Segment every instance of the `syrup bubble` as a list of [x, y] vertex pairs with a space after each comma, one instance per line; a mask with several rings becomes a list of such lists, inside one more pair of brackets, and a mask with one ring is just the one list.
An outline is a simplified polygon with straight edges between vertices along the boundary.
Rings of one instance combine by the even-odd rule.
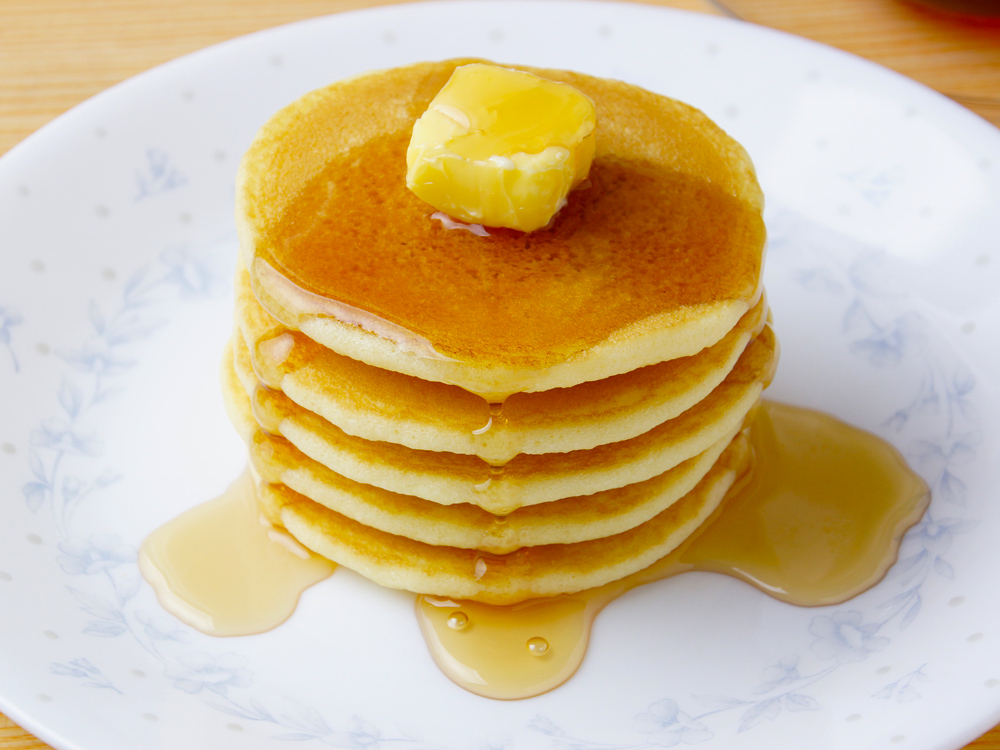
[[468, 617], [464, 612], [456, 611], [449, 616], [447, 620], [447, 625], [450, 629], [458, 631], [465, 629], [468, 624]]
[[537, 656], [541, 656], [548, 652], [549, 644], [547, 640], [538, 636], [527, 639], [526, 647], [530, 654]]

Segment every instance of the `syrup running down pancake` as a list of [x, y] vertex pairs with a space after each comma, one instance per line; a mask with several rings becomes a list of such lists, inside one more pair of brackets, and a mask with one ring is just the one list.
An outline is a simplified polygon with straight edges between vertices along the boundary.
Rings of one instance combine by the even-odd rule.
[[251, 290], [247, 273], [241, 268], [236, 277], [236, 314], [239, 331], [233, 345], [248, 348], [254, 377], [270, 389], [280, 391], [299, 406], [323, 417], [350, 435], [404, 445], [411, 448], [476, 455], [491, 464], [502, 465], [520, 453], [535, 454], [585, 449], [634, 437], [696, 405], [724, 380], [765, 323], [768, 309], [764, 296], [722, 340], [690, 357], [669, 360], [601, 380], [542, 392], [513, 394], [502, 404], [491, 404], [461, 388], [383, 370], [333, 352], [300, 333], [282, 326], [259, 305]]
[[227, 405], [232, 421], [249, 445], [251, 463], [257, 476], [267, 483], [283, 484], [323, 505], [369, 526], [433, 544], [470, 548], [501, 554], [525, 546], [582, 541], [618, 533], [641, 524], [687, 494], [704, 477], [744, 424], [740, 421], [704, 451], [649, 479], [606, 490], [522, 507], [500, 516], [472, 503], [441, 504], [351, 480], [307, 456], [286, 439], [264, 433], [256, 421], [242, 387], [234, 371], [225, 363], [223, 377]]
[[[261, 131], [240, 165], [237, 206], [241, 256], [236, 278], [236, 331], [222, 371], [229, 415], [250, 448], [251, 464], [266, 515], [310, 549], [390, 587], [500, 603], [601, 585], [640, 569], [672, 550], [705, 519], [751, 462], [741, 432], [775, 371], [777, 349], [760, 280], [764, 245], [761, 194], [745, 151], [696, 109], [627, 84], [559, 71], [527, 71], [572, 86], [598, 115], [589, 172], [546, 226], [530, 233], [494, 227], [465, 232], [407, 189], [407, 145], [416, 120], [464, 61], [447, 61], [362, 75], [309, 94], [276, 115]], [[463, 120], [449, 103], [445, 119]], [[490, 555], [489, 576], [479, 570]]]

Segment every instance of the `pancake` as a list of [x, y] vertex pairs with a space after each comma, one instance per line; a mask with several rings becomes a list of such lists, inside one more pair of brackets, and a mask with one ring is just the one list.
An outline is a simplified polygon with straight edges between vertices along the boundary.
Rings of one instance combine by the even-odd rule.
[[776, 341], [767, 325], [747, 348], [729, 375], [707, 397], [683, 413], [634, 438], [589, 449], [562, 453], [521, 454], [497, 469], [474, 456], [416, 450], [392, 443], [369, 441], [346, 434], [334, 425], [295, 404], [281, 393], [260, 387], [250, 364], [249, 352], [236, 335], [233, 361], [237, 375], [251, 401], [255, 418], [265, 431], [285, 437], [302, 452], [338, 474], [397, 493], [420, 497], [441, 504], [471, 503], [497, 514], [506, 514], [517, 508], [618, 487], [649, 479], [702, 452], [740, 427], [772, 376], [776, 361]]
[[411, 496], [398, 494], [345, 478], [299, 452], [289, 441], [261, 432], [227, 354], [223, 367], [227, 409], [233, 423], [249, 447], [251, 463], [257, 475], [267, 483], [282, 484], [312, 500], [358, 522], [386, 532], [431, 544], [475, 549], [501, 554], [526, 546], [579, 542], [620, 533], [647, 521], [692, 490], [713, 465], [736, 434], [728, 434], [704, 452], [651, 479], [621, 488], [521, 508], [501, 517], [472, 504], [442, 505]]
[[515, 392], [548, 390], [601, 379], [698, 352], [722, 339], [758, 300], [765, 233], [761, 214], [763, 199], [745, 151], [700, 112], [684, 104], [623, 83], [560, 71], [525, 69], [573, 85], [594, 101], [600, 126], [588, 184], [574, 193], [548, 228], [530, 233], [490, 229], [486, 238], [447, 228], [431, 218], [433, 210], [405, 188], [405, 151], [413, 123], [461, 61], [447, 61], [364, 74], [306, 95], [280, 112], [262, 129], [241, 163], [237, 187], [237, 225], [242, 256], [258, 299], [274, 318], [336, 352], [380, 368], [457, 386], [496, 402]]
[[768, 309], [763, 297], [721, 341], [695, 355], [659, 363], [601, 380], [549, 391], [513, 394], [502, 405], [492, 405], [460, 388], [379, 369], [324, 348], [301, 333], [287, 329], [264, 310], [253, 295], [248, 275], [241, 265], [236, 274], [236, 320], [249, 349], [254, 373], [271, 389], [281, 391], [296, 404], [323, 417], [348, 434], [369, 440], [392, 442], [416, 449], [475, 455], [491, 464], [504, 464], [520, 453], [534, 454], [580, 450], [635, 437], [676, 416], [703, 399], [729, 374], [744, 349], [763, 327]]
[[500, 605], [595, 587], [638, 571], [670, 552], [710, 516], [753, 459], [744, 430], [774, 373], [778, 352], [761, 283], [764, 248], [763, 198], [744, 150], [696, 109], [627, 84], [562, 71], [523, 69], [574, 86], [594, 102], [599, 120], [591, 173], [547, 226], [531, 233], [448, 222], [406, 188], [406, 151], [413, 124], [462, 60], [368, 73], [307, 94], [265, 124], [241, 163], [237, 184], [236, 330], [223, 362], [223, 390], [231, 419], [248, 446], [252, 474], [264, 514], [308, 548], [385, 586]]
[[751, 458], [747, 438], [740, 433], [693, 490], [648, 521], [623, 533], [573, 544], [554, 544], [526, 547], [506, 555], [490, 555], [474, 550], [428, 544], [374, 529], [326, 508], [280, 484], [259, 483], [258, 492], [263, 508], [271, 521], [286, 528], [299, 542], [315, 552], [353, 570], [383, 586], [427, 594], [505, 605], [539, 597], [574, 592], [599, 586], [645, 568], [674, 549], [711, 515], [735, 481], [747, 471]]

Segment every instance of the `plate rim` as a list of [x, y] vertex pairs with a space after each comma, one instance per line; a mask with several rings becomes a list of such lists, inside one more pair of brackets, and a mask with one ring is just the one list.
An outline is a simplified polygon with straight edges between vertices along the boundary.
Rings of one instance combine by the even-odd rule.
[[[10, 171], [18, 171], [22, 162], [30, 162], [34, 153], [44, 150], [48, 141], [73, 132], [78, 121], [89, 113], [119, 99], [127, 100], [133, 92], [156, 84], [160, 77], [216, 57], [224, 49], [240, 50], [261, 39], [280, 34], [293, 34], [296, 28], [329, 22], [346, 16], [393, 15], [401, 8], [417, 8], [432, 13], [451, 5], [458, 4], [500, 8], [511, 4], [505, 0], [425, 0], [417, 2], [347, 10], [329, 15], [296, 21], [233, 38], [164, 63], [119, 83], [82, 102], [43, 126], [10, 149], [0, 160], [0, 181]], [[688, 10], [635, 3], [622, 3], [605, 0], [547, 0], [546, 5], [566, 5], [583, 4], [618, 10], [623, 5], [631, 5], [637, 13], [674, 14], [699, 19], [698, 23], [753, 26], [751, 33], [776, 34], [784, 38], [840, 56], [887, 73], [906, 85], [915, 87], [938, 98], [938, 103], [948, 111], [982, 124], [995, 131], [989, 123], [951, 99], [896, 72], [847, 52], [777, 30], [760, 27], [730, 18], [704, 15]], [[7, 716], [43, 741], [69, 748], [79, 747], [72, 741], [53, 731], [10, 702], [0, 692], [0, 707]], [[971, 736], [977, 737], [1000, 721], [1000, 705], [990, 719], [983, 719], [981, 726], [986, 728]], [[522, 0], [525, 5], [532, 0]]]

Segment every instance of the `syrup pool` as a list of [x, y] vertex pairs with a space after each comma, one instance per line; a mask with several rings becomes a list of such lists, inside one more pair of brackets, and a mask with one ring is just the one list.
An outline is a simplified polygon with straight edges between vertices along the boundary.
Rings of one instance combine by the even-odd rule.
[[139, 553], [139, 568], [155, 592], [162, 606], [184, 622], [207, 634], [219, 636], [249, 635], [270, 630], [285, 621], [295, 609], [301, 592], [332, 574], [335, 564], [308, 551], [284, 531], [273, 526], [263, 518], [257, 504], [254, 481], [248, 470], [220, 496], [189, 510], [157, 529], [144, 540]]
[[[749, 474], [736, 484], [710, 519], [672, 553], [649, 568], [596, 589], [504, 607], [419, 596], [416, 614], [435, 662], [450, 679], [471, 692], [495, 699], [517, 699], [537, 695], [560, 685], [576, 671], [585, 654], [592, 622], [605, 605], [637, 586], [691, 571], [715, 572], [736, 577], [777, 598], [797, 605], [814, 606], [843, 602], [877, 583], [895, 560], [904, 532], [918, 521], [930, 500], [927, 487], [892, 446], [875, 436], [819, 412], [765, 401], [749, 429], [756, 462]], [[464, 626], [458, 629], [448, 625], [457, 618]]]
[[[928, 488], [893, 447], [876, 436], [815, 411], [764, 401], [749, 429], [755, 458], [752, 470], [738, 481], [711, 518], [673, 553], [644, 570], [596, 589], [503, 607], [418, 595], [416, 616], [435, 662], [452, 681], [474, 693], [494, 699], [522, 699], [550, 691], [570, 678], [585, 657], [592, 622], [605, 605], [637, 586], [691, 571], [715, 572], [738, 578], [779, 599], [798, 605], [815, 606], [841, 602], [876, 584], [895, 560], [904, 532], [919, 520], [929, 501]], [[302, 590], [330, 575], [335, 565], [307, 552], [283, 532], [260, 521], [252, 478], [246, 474], [224, 495], [186, 513], [154, 532], [143, 544], [139, 565], [166, 609], [196, 628], [214, 635], [256, 634], [279, 624], [290, 615]]]

